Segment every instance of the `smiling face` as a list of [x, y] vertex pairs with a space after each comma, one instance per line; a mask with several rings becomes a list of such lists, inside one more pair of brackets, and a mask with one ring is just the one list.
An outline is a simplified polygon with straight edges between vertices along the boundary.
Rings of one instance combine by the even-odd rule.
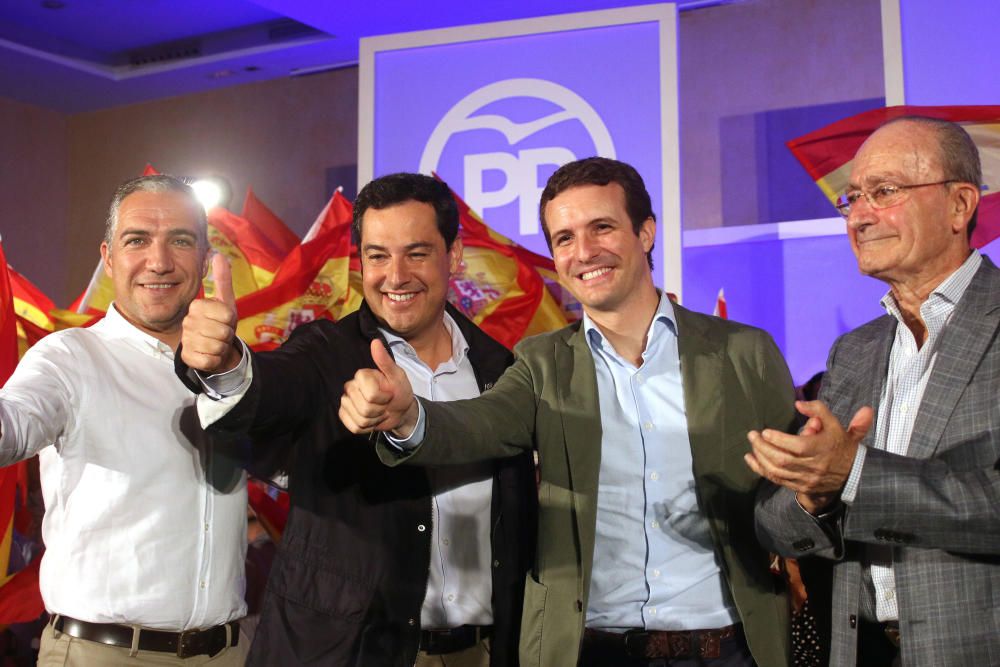
[[603, 313], [624, 314], [632, 304], [656, 295], [646, 255], [652, 247], [655, 235], [655, 221], [647, 217], [636, 234], [626, 208], [624, 190], [616, 182], [605, 185], [581, 185], [564, 190], [545, 205], [544, 218], [550, 235], [553, 258], [560, 281], [590, 314]]
[[[966, 230], [968, 220], [978, 201], [978, 191], [970, 184], [954, 183], [910, 189], [901, 203], [882, 209], [873, 209], [863, 197], [857, 201], [848, 218], [848, 235], [861, 272], [894, 285], [904, 285], [922, 292], [935, 287], [962, 264], [969, 252]], [[945, 173], [935, 132], [924, 125], [904, 121], [888, 125], [877, 131], [866, 141], [855, 157], [852, 168], [849, 189], [870, 190], [887, 183], [899, 186], [938, 182], [952, 177]]]
[[435, 210], [431, 204], [411, 200], [382, 209], [367, 208], [362, 219], [360, 246], [364, 295], [367, 303], [380, 323], [408, 341], [415, 348], [422, 348], [439, 333], [444, 332], [443, 313], [451, 274], [458, 270], [462, 254], [461, 240], [456, 239], [449, 251], [438, 229]]
[[101, 251], [105, 273], [113, 280], [115, 307], [123, 317], [137, 327], [173, 347], [179, 342], [181, 324], [190, 303], [197, 296], [206, 268], [206, 248], [199, 241], [204, 235], [194, 208], [197, 204], [178, 192], [159, 192], [139, 191], [127, 196], [119, 206], [117, 222], [110, 242], [101, 243]]

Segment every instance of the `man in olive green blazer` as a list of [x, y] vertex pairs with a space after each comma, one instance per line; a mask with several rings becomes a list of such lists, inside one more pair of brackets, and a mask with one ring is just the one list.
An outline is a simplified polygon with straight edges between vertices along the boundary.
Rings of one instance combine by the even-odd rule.
[[[784, 361], [769, 336], [761, 330], [694, 313], [669, 302], [653, 285], [648, 257], [656, 225], [640, 177], [627, 165], [598, 157], [569, 164], [555, 173], [542, 196], [542, 218], [560, 278], [585, 307], [586, 319], [557, 332], [529, 338], [516, 347], [517, 360], [492, 389], [473, 400], [442, 403], [414, 400], [403, 375], [383, 351], [372, 349], [379, 370], [363, 370], [345, 388], [340, 417], [355, 432], [382, 430], [408, 438], [377, 444], [384, 463], [428, 465], [509, 456], [531, 447], [537, 452], [540, 476], [538, 542], [534, 569], [527, 576], [520, 648], [521, 667], [552, 667], [582, 665], [649, 665], [651, 660], [706, 659], [704, 665], [788, 665], [788, 603], [754, 534], [753, 503], [759, 479], [744, 465], [748, 431], [764, 427], [787, 430], [793, 426], [793, 388]], [[594, 543], [602, 539], [598, 489], [607, 487], [612, 475], [607, 468], [609, 412], [596, 363], [606, 363], [594, 348], [606, 340], [619, 358], [642, 372], [658, 336], [675, 339], [683, 404], [679, 409], [690, 445], [690, 465], [698, 516], [735, 626], [690, 631], [682, 619], [665, 619], [645, 606], [643, 624], [629, 629], [597, 620], [611, 604], [592, 605], [592, 580], [619, 571], [616, 553]], [[649, 455], [678, 441], [645, 435], [640, 436]]]

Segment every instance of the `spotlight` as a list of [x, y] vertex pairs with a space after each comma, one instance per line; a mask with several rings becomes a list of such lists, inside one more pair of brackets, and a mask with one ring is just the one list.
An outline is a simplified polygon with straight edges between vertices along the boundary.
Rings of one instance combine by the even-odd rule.
[[223, 207], [227, 206], [231, 197], [231, 188], [225, 178], [218, 176], [213, 176], [204, 178], [190, 179], [189, 182], [198, 199], [202, 204], [206, 211], [214, 207], [219, 206]]

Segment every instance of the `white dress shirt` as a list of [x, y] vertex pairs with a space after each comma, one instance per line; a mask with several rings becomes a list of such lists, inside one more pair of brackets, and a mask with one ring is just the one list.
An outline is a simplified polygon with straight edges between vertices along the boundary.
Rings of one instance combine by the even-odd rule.
[[[910, 439], [926, 386], [936, 360], [940, 335], [982, 262], [981, 254], [975, 249], [963, 264], [934, 290], [919, 309], [928, 333], [927, 340], [919, 348], [912, 333], [903, 320], [903, 316], [891, 291], [882, 298], [881, 304], [898, 322], [891, 350], [887, 377], [882, 392], [876, 423], [875, 447], [903, 456], [907, 455]], [[891, 548], [869, 545], [866, 549], [875, 596], [875, 614], [879, 621], [899, 620]], [[841, 496], [843, 502], [851, 505], [856, 497], [867, 450], [866, 446], [859, 446], [855, 461]]]
[[131, 325], [112, 306], [103, 320], [88, 329], [73, 329], [50, 334], [29, 350], [0, 394], [0, 466], [39, 454], [41, 482], [46, 509], [42, 529], [46, 549], [40, 572], [40, 589], [48, 611], [91, 622], [129, 624], [174, 631], [212, 626], [245, 616], [246, 476], [239, 465], [214, 448], [198, 426], [194, 396], [174, 375], [172, 349]]

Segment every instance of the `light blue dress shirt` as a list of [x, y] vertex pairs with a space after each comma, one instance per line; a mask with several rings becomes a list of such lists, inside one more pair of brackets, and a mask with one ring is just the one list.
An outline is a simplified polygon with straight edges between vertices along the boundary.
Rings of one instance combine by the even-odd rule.
[[739, 621], [716, 559], [709, 524], [700, 509], [694, 479], [678, 349], [677, 326], [670, 300], [663, 294], [649, 330], [640, 368], [621, 357], [586, 314], [582, 322], [595, 363], [603, 434], [602, 438], [594, 563], [586, 622], [588, 627], [610, 630], [641, 628], [660, 630], [700, 629], [722, 627]]

